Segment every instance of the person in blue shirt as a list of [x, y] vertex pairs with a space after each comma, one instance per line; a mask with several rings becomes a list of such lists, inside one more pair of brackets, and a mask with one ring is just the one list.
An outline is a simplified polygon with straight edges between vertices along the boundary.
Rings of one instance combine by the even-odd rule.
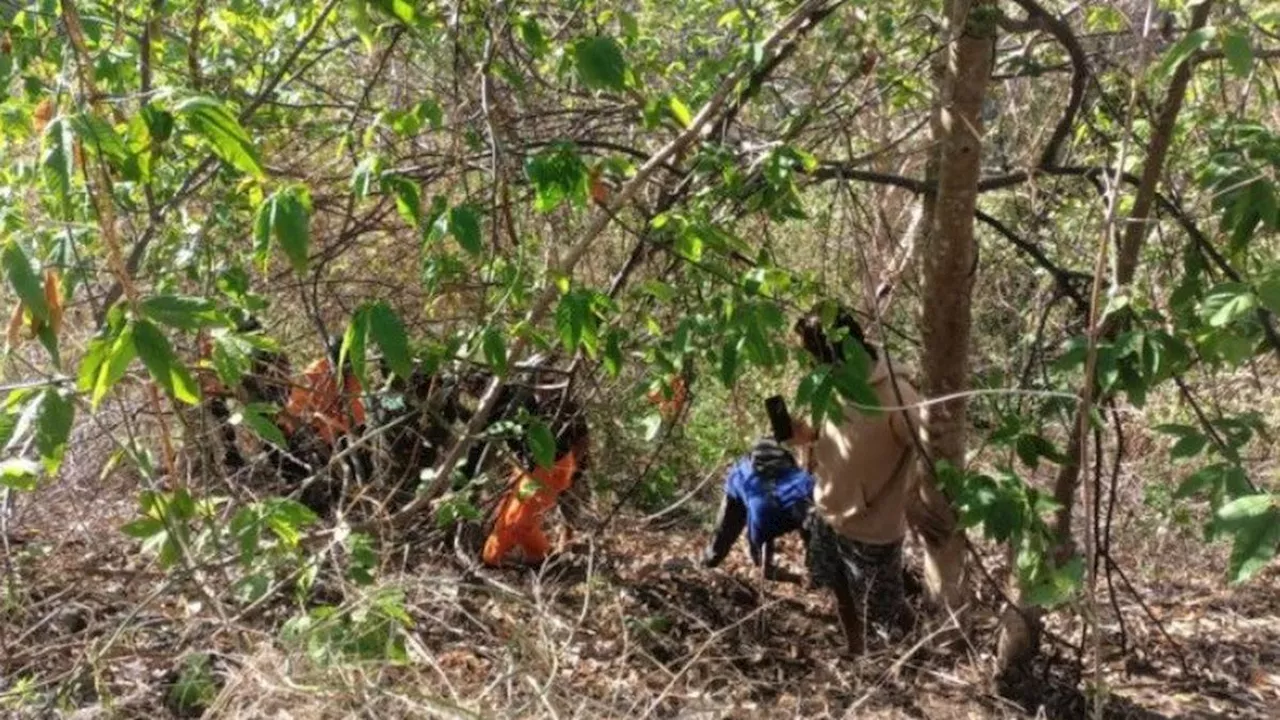
[[746, 530], [749, 552], [754, 565], [763, 567], [766, 577], [773, 577], [771, 542], [787, 533], [797, 531], [807, 546], [806, 520], [812, 502], [814, 477], [798, 465], [793, 455], [776, 441], [766, 438], [758, 441], [749, 453], [732, 466], [726, 478], [723, 497], [713, 537], [703, 553], [703, 567], [714, 568], [722, 562], [742, 532]]

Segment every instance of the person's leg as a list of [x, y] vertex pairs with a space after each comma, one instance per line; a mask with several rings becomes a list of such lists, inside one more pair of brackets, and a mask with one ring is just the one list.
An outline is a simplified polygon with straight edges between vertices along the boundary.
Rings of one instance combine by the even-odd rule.
[[842, 547], [843, 541], [830, 526], [815, 512], [810, 517], [808, 523], [808, 543], [806, 557], [813, 586], [817, 588], [828, 587], [834, 594], [837, 615], [845, 640], [849, 654], [857, 656], [865, 650], [865, 631], [862, 605], [856, 592], [855, 578], [850, 574]]
[[541, 526], [541, 522], [537, 522], [522, 529], [517, 541], [522, 550], [524, 562], [528, 564], [538, 564], [545, 560], [550, 552], [551, 547], [550, 542]]
[[854, 586], [848, 582], [839, 582], [833, 589], [836, 602], [837, 612], [844, 635], [848, 652], [853, 656], [860, 656], [865, 650], [865, 643], [866, 633], [863, 619], [864, 605], [855, 594]]
[[902, 542], [883, 545], [857, 543], [855, 547], [858, 555], [858, 562], [865, 576], [868, 620], [889, 635], [901, 630], [908, 620], [903, 579], [903, 553]]

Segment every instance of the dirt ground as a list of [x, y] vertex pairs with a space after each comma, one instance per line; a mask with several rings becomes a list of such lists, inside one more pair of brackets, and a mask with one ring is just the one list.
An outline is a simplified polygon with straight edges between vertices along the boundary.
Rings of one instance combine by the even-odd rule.
[[[947, 625], [932, 621], [912, 638], [855, 660], [844, 657], [829, 599], [798, 580], [762, 583], [738, 549], [721, 569], [704, 570], [695, 563], [705, 537], [697, 517], [669, 514], [664, 525], [623, 517], [597, 538], [582, 532], [567, 551], [541, 570], [467, 573], [451, 553], [412, 544], [393, 554], [399, 564], [382, 568], [382, 584], [403, 588], [412, 625], [406, 637], [407, 663], [317, 668], [279, 639], [279, 626], [296, 609], [287, 597], [245, 616], [219, 617], [193, 582], [172, 582], [115, 529], [128, 518], [128, 504], [110, 500], [125, 488], [91, 484], [45, 489], [25, 509], [63, 507], [62, 517], [13, 509], [4, 550], [7, 585], [0, 634], [0, 714], [10, 717], [166, 717], [165, 698], [184, 656], [207, 652], [219, 690], [205, 716], [246, 718], [397, 717], [854, 717], [891, 718], [1084, 717], [1091, 701], [1078, 691], [1080, 629], [1074, 611], [1053, 614], [1043, 652], [1016, 701], [999, 696], [991, 682], [995, 600], [987, 583], [980, 582], [968, 640], [945, 645]], [[1107, 718], [1270, 718], [1280, 716], [1280, 574], [1274, 567], [1243, 588], [1227, 589], [1209, 557], [1161, 571], [1169, 556], [1203, 546], [1172, 542], [1151, 562], [1127, 570], [1146, 607], [1124, 588], [1100, 592], [1106, 644], [1103, 666]], [[800, 575], [798, 542], [782, 547], [783, 568]]]

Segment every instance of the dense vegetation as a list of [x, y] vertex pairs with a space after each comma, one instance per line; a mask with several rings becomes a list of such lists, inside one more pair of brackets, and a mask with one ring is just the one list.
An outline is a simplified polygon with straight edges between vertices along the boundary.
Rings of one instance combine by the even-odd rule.
[[[795, 665], [736, 667], [750, 692], [705, 676], [703, 653], [784, 655], [785, 635], [823, 639], [835, 629], [820, 596], [761, 588], [670, 563], [697, 545], [722, 464], [768, 427], [760, 400], [777, 391], [815, 419], [868, 400], [865, 376], [812, 368], [792, 345], [791, 322], [821, 299], [844, 301], [926, 395], [927, 482], [951, 531], [919, 539], [934, 620], [921, 648], [960, 626], [968, 637], [928, 662], [1001, 677], [1001, 693], [1073, 717], [1085, 703], [1045, 691], [1045, 677], [1114, 709], [1118, 668], [1187, 666], [1189, 640], [1166, 622], [1200, 584], [1251, 604], [1249, 624], [1234, 656], [1254, 658], [1228, 685], [1233, 716], [1277, 707], [1280, 613], [1274, 601], [1280, 508], [1273, 441], [1280, 351], [1280, 9], [1268, 2], [961, 0], [907, 4], [838, 0], [417, 1], [0, 0], [0, 237], [7, 333], [0, 418], [0, 525], [5, 560], [0, 620], [0, 708], [31, 713], [90, 705], [145, 715], [155, 691], [173, 711], [250, 716], [303, 702], [301, 713], [679, 715], [750, 700], [806, 713], [909, 703], [918, 676], [898, 677], [919, 646], [859, 674], [812, 675], [836, 650], [806, 648]], [[224, 418], [210, 412], [210, 387], [239, 385], [262, 351], [283, 352], [298, 368], [323, 353], [332, 334], [376, 407], [397, 407], [413, 369], [488, 372], [407, 500], [378, 492], [397, 459], [383, 452], [352, 478], [336, 459], [315, 474], [343, 478], [335, 512], [317, 514], [263, 465], [231, 473], [213, 448], [228, 423], [255, 453], [285, 444], [269, 403], [232, 401]], [[467, 528], [491, 511], [502, 473], [459, 474], [472, 446], [500, 435], [522, 434], [540, 457], [553, 442], [546, 423], [527, 412], [490, 423], [502, 382], [535, 353], [550, 355], [592, 424], [591, 521], [567, 553], [570, 579], [482, 572], [467, 564]], [[742, 635], [758, 612], [774, 619], [773, 639]], [[652, 401], [687, 385], [689, 402], [665, 414]], [[294, 688], [322, 688], [314, 709]]]

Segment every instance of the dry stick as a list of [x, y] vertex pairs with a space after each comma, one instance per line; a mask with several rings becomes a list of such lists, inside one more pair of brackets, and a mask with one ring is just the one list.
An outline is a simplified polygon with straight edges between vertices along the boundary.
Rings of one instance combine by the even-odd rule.
[[[1078, 465], [1082, 468], [1087, 465], [1090, 435], [1087, 431], [1091, 423], [1100, 329], [1101, 288], [1107, 265], [1108, 251], [1113, 240], [1119, 193], [1113, 185], [1111, 190], [1103, 232], [1097, 251], [1089, 307], [1085, 369], [1079, 409], [1077, 414], [1079, 445]], [[1092, 624], [1094, 653], [1093, 659], [1094, 689], [1100, 691], [1102, 684], [1101, 655], [1101, 639], [1099, 633], [1095, 590], [1096, 584], [1096, 565], [1090, 561], [1087, 566], [1086, 592], [1087, 624]], [[1085, 558], [1094, 558], [1094, 528], [1092, 523], [1085, 522]], [[1089, 513], [1093, 500], [1092, 485], [1088, 482], [1081, 482], [1085, 514]], [[1127, 152], [1129, 134], [1125, 135], [1116, 163], [1117, 169], [1122, 168]], [[1099, 694], [1095, 699], [1094, 716], [1101, 718], [1102, 700]]]
[[[653, 468], [672, 436], [674, 430], [680, 422], [680, 417], [663, 422], [662, 435], [641, 472], [636, 477], [628, 488], [619, 496], [610, 510], [598, 524], [592, 535], [597, 536], [603, 532], [621, 509], [630, 499], [648, 477]], [[690, 391], [687, 395], [685, 406], [681, 413], [686, 413], [693, 400], [694, 394]]]
[[1109, 565], [1116, 573], [1150, 621], [1154, 624], [1159, 632], [1177, 653], [1184, 678], [1189, 674], [1189, 667], [1185, 652], [1180, 643], [1171, 636], [1160, 619], [1154, 613], [1123, 570], [1108, 552], [1104, 557]]
[[[1106, 514], [1102, 534], [1100, 553], [1109, 557], [1111, 546], [1112, 529], [1115, 509], [1118, 497], [1118, 488], [1122, 461], [1125, 454], [1125, 436], [1123, 430], [1123, 420], [1116, 406], [1114, 399], [1109, 400], [1116, 440]], [[1118, 594], [1114, 585], [1111, 563], [1108, 563], [1105, 568], [1109, 596], [1120, 627], [1120, 649], [1122, 656], [1128, 653], [1128, 635], [1126, 623], [1119, 604]]]
[[[125, 265], [117, 231], [117, 224], [109, 174], [104, 159], [100, 157], [93, 165], [97, 173], [90, 173], [88, 161], [84, 167], [86, 188], [98, 216], [99, 230], [107, 250], [108, 264], [130, 305], [137, 311], [139, 299], [129, 271]], [[100, 105], [99, 96], [90, 69], [92, 64], [85, 41], [78, 12], [72, 0], [62, 0], [62, 13], [67, 35], [73, 47], [82, 94], [90, 105]], [[149, 400], [159, 426], [165, 467], [170, 478], [177, 482], [174, 453], [169, 436], [168, 426], [162, 411], [158, 393], [152, 384]]]
[[[548, 275], [552, 277], [571, 277], [577, 264], [597, 238], [611, 222], [611, 218], [637, 195], [650, 176], [671, 157], [684, 150], [696, 140], [711, 118], [728, 99], [741, 79], [746, 75], [751, 66], [745, 64], [724, 80], [682, 133], [663, 147], [639, 168], [634, 176], [620, 188], [603, 209], [594, 212], [592, 221]], [[472, 443], [496, 406], [501, 385], [507, 375], [505, 371], [494, 375], [475, 413], [466, 426], [465, 433], [441, 462], [437, 476], [424, 493], [391, 518], [393, 524], [405, 523], [436, 498], [446, 486], [456, 465]], [[779, 44], [788, 36], [807, 24], [827, 3], [823, 0], [807, 0], [763, 43], [762, 54], [765, 61], [773, 57]], [[540, 293], [521, 324], [527, 329], [537, 325], [548, 313], [560, 291], [555, 283], [550, 283]], [[518, 358], [530, 342], [528, 332], [517, 332], [514, 342], [509, 345], [507, 353], [508, 358]]]
[[[135, 272], [145, 257], [147, 248], [160, 231], [159, 225], [167, 214], [192, 193], [212, 179], [213, 175], [207, 173], [218, 163], [217, 156], [211, 154], [204, 159], [187, 177], [171, 198], [156, 210], [141, 238], [134, 244], [123, 267], [130, 273]], [[267, 100], [280, 84], [285, 81], [285, 76], [301, 54], [316, 37], [329, 15], [342, 0], [330, 0], [321, 10], [312, 26], [294, 47], [289, 55], [250, 103], [238, 116], [239, 123], [246, 123]], [[105, 320], [105, 315], [120, 297], [124, 289], [124, 285], [118, 278], [116, 284], [107, 290], [103, 304], [95, 320], [100, 326]], [[73, 0], [62, 0], [65, 15], [67, 6], [74, 9]], [[75, 14], [77, 28], [80, 22]]]
[[[642, 717], [646, 718], [654, 714], [662, 703], [670, 693], [677, 681], [698, 661], [708, 648], [723, 636], [754, 619], [757, 615], [766, 611], [769, 606], [761, 606], [737, 621], [714, 632], [702, 643], [689, 659], [674, 675], [659, 695], [650, 705], [648, 709]], [[769, 605], [779, 604], [782, 600], [778, 600]]]
[[[1082, 469], [1088, 465], [1089, 440], [1096, 381], [1098, 343], [1103, 330], [1100, 319], [1103, 277], [1107, 269], [1108, 251], [1113, 243], [1117, 245], [1116, 272], [1115, 283], [1125, 282], [1121, 276], [1124, 251], [1120, 243], [1128, 244], [1128, 240], [1117, 233], [1119, 182], [1115, 175], [1105, 173], [1103, 180], [1107, 186], [1107, 207], [1103, 230], [1097, 251], [1088, 311], [1086, 356], [1080, 408], [1077, 414], [1079, 451], [1075, 464]], [[1095, 695], [1094, 718], [1101, 718], [1103, 703], [1101, 696], [1102, 680], [1101, 637], [1096, 595], [1096, 576], [1094, 523], [1085, 521], [1086, 591], [1086, 633], [1091, 627], [1093, 678]], [[1125, 133], [1115, 161], [1115, 173], [1124, 172], [1131, 136], [1133, 109], [1137, 108], [1138, 89], [1136, 81], [1131, 87], [1130, 112]], [[1081, 482], [1082, 503], [1088, 517], [1095, 501], [1092, 483]], [[1144, 61], [1146, 42], [1151, 26], [1153, 3], [1149, 0], [1142, 40]]]
[[652, 523], [673, 512], [685, 504], [699, 493], [719, 475], [724, 458], [724, 452], [713, 464], [713, 468], [695, 488], [662, 510], [642, 518], [643, 523]]

